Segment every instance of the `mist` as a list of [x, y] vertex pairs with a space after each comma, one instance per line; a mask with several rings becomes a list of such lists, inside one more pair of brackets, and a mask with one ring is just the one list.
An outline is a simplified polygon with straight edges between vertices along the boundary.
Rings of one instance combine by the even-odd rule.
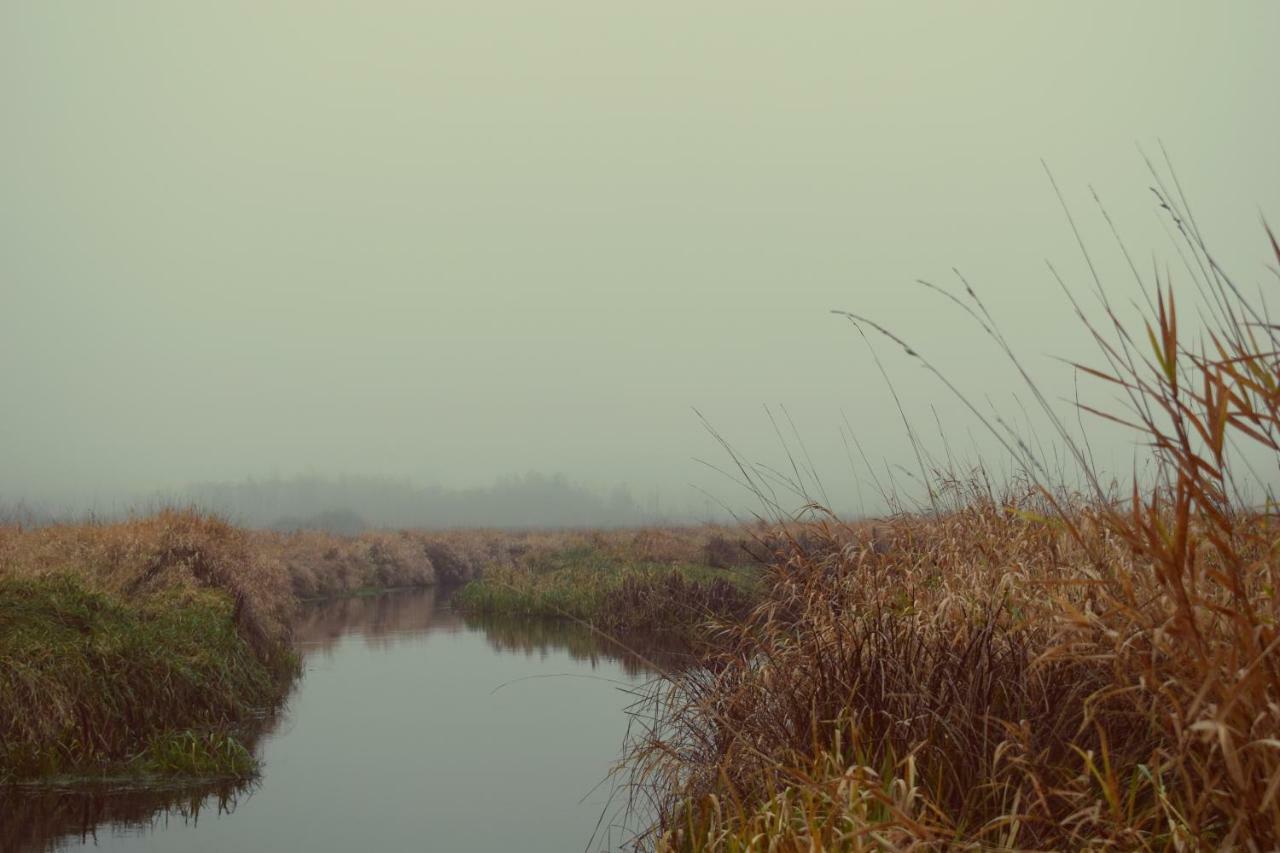
[[[964, 454], [990, 445], [962, 404], [893, 345], [863, 339], [833, 308], [873, 317], [943, 366], [961, 390], [1021, 418], [1014, 367], [954, 307], [915, 280], [956, 286], [955, 267], [973, 282], [1029, 370], [1055, 399], [1073, 397], [1071, 361], [1094, 352], [1044, 261], [1087, 297], [1094, 282], [1045, 169], [1047, 164], [1119, 304], [1140, 293], [1092, 194], [1095, 190], [1140, 267], [1183, 274], [1142, 153], [1165, 170], [1163, 145], [1216, 257], [1248, 288], [1268, 281], [1261, 214], [1276, 218], [1280, 6], [1266, 1], [1212, 4], [815, 3], [791, 10], [763, 3], [618, 5], [566, 0], [547, 3], [5, 3], [0, 22], [0, 501], [72, 510], [141, 504], [160, 495], [201, 500], [261, 526], [346, 509], [381, 524], [520, 524], [518, 514], [466, 496], [527, 473], [564, 486], [562, 507], [529, 523], [633, 523], [660, 517], [696, 519], [751, 505], [713, 428], [746, 458], [785, 468], [788, 448], [821, 476], [825, 501], [851, 515], [881, 511], [875, 480], [915, 466], [903, 416]], [[386, 512], [334, 489], [256, 509], [249, 483], [393, 483], [408, 510]], [[1132, 439], [1104, 428], [1095, 449], [1119, 473], [1132, 467]], [[871, 353], [877, 352], [904, 408], [901, 415]]]

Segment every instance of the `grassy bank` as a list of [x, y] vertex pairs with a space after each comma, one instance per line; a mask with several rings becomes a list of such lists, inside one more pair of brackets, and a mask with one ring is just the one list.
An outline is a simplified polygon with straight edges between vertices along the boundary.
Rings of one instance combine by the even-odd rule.
[[281, 698], [281, 674], [257, 656], [236, 629], [231, 599], [213, 590], [168, 590], [134, 604], [114, 595], [90, 591], [74, 575], [27, 581], [0, 581], [0, 759], [5, 776], [18, 780], [40, 776], [98, 774], [244, 775], [253, 771], [252, 756], [237, 737], [241, 728]]
[[244, 533], [222, 522], [196, 514], [171, 512], [124, 524], [68, 526], [0, 532], [0, 781], [115, 775], [245, 776], [255, 770], [249, 743], [257, 723], [282, 699], [298, 667], [289, 645], [288, 621], [292, 606], [284, 573], [256, 559]]
[[640, 640], [670, 648], [691, 649], [699, 643], [709, 622], [742, 619], [759, 591], [759, 567], [752, 538], [732, 539], [716, 529], [690, 528], [681, 530], [576, 534], [525, 553], [511, 564], [494, 567], [456, 593], [452, 602], [465, 613], [577, 620], [620, 640]]

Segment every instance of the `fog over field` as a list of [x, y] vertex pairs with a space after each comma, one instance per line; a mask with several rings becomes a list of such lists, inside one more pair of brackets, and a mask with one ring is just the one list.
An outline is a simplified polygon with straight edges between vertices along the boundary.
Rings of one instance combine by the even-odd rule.
[[[694, 409], [748, 458], [790, 470], [778, 433], [823, 476], [829, 501], [843, 512], [879, 511], [874, 480], [841, 435], [847, 421], [880, 478], [917, 468], [897, 407], [862, 336], [831, 309], [855, 311], [893, 328], [975, 399], [1023, 423], [1016, 370], [961, 312], [916, 279], [956, 289], [955, 266], [966, 275], [1050, 398], [1073, 397], [1072, 369], [1051, 358], [1091, 358], [1094, 351], [1044, 262], [1048, 258], [1088, 307], [1093, 281], [1044, 167], [1053, 172], [1111, 297], [1122, 307], [1141, 296], [1089, 189], [1095, 188], [1140, 268], [1189, 284], [1140, 149], [1166, 174], [1163, 142], [1209, 247], [1242, 287], [1276, 287], [1260, 216], [1280, 225], [1278, 3], [844, 3], [359, 2], [45, 2], [0, 5], [0, 503], [84, 510], [215, 494], [259, 524], [345, 507], [297, 498], [256, 514], [243, 483], [390, 482], [415, 494], [503, 492], [498, 482], [566, 483], [564, 516], [596, 506], [584, 524], [715, 514], [712, 498], [749, 507], [748, 495], [707, 465], [733, 467]], [[871, 338], [907, 414], [936, 450], [943, 434], [959, 455], [993, 445], [957, 400], [893, 344]], [[1099, 428], [1094, 446], [1102, 467], [1129, 474], [1134, 448], [1124, 433]], [[457, 500], [447, 510], [425, 501], [419, 515], [454, 512], [448, 523], [512, 523], [489, 503]], [[433, 519], [386, 516], [379, 523], [427, 523]]]

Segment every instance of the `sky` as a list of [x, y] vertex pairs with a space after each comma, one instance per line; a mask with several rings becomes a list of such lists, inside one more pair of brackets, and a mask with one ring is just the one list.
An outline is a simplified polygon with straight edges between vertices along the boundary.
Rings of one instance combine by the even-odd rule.
[[[868, 486], [849, 465], [839, 430], [846, 418], [876, 467], [909, 462], [900, 416], [863, 339], [831, 309], [853, 310], [884, 323], [939, 363], [964, 391], [1009, 406], [1017, 375], [972, 325], [916, 279], [954, 284], [953, 266], [969, 276], [1031, 370], [1056, 394], [1070, 395], [1071, 371], [1056, 360], [1090, 352], [1044, 262], [1087, 292], [1090, 279], [1044, 167], [1051, 169], [1118, 299], [1134, 296], [1089, 190], [1094, 187], [1144, 267], [1176, 260], [1141, 153], [1167, 149], [1207, 236], [1226, 266], [1249, 286], [1267, 282], [1262, 214], [1280, 221], [1279, 3], [819, 2], [344, 2], [78, 2], [0, 3], [0, 499], [78, 503], [202, 482], [304, 474], [381, 476], [463, 488], [530, 471], [561, 474], [596, 489], [626, 484], [639, 499], [702, 507], [701, 488], [735, 502], [735, 486], [708, 466], [731, 464], [694, 410], [749, 458], [783, 464], [766, 406], [785, 407], [838, 505]], [[906, 356], [877, 345], [908, 417], [959, 444], [983, 444], [958, 402]], [[1118, 436], [1106, 451], [1127, 466], [1133, 449]]]

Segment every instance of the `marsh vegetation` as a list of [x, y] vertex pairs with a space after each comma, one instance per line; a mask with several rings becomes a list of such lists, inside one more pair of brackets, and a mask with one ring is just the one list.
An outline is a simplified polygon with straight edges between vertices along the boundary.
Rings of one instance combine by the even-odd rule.
[[[972, 409], [1016, 462], [1016, 476], [1001, 481], [985, 469], [961, 470], [929, 454], [912, 431], [920, 467], [930, 474], [918, 508], [905, 507], [883, 525], [884, 541], [871, 541], [831, 515], [780, 523], [797, 545], [764, 576], [764, 599], [702, 666], [669, 674], [638, 711], [629, 764], [631, 791], [661, 815], [642, 843], [663, 850], [1100, 849], [1273, 849], [1280, 841], [1280, 527], [1273, 487], [1280, 442], [1280, 327], [1219, 266], [1179, 201], [1155, 173], [1160, 203], [1181, 235], [1192, 299], [1180, 299], [1163, 271], [1150, 280], [1133, 271], [1144, 298], [1143, 319], [1128, 323], [1098, 281], [1100, 322], [1072, 303], [1099, 348], [1098, 364], [1078, 364], [1080, 373], [1119, 395], [1112, 407], [1089, 411], [1132, 430], [1152, 461], [1118, 485], [1094, 466], [1088, 439], [1066, 425], [1034, 384], [1030, 389], [1081, 478], [1073, 488], [1036, 449], [1044, 445]], [[1021, 367], [975, 290], [964, 280], [951, 301]], [[878, 333], [948, 385], [946, 374], [894, 331], [850, 314], [869, 335]], [[1196, 303], [1202, 323], [1193, 333], [1185, 327], [1186, 301]]]
[[510, 565], [496, 566], [461, 589], [454, 597], [455, 605], [465, 613], [570, 621], [614, 640], [640, 644], [652, 652], [700, 654], [716, 638], [718, 625], [737, 622], [746, 616], [759, 594], [761, 569], [768, 558], [764, 547], [741, 531], [717, 531], [708, 535], [706, 528], [617, 534], [595, 533], [556, 549], [529, 552]]
[[[969, 282], [942, 294], [1012, 361], [1079, 476], [1068, 483], [1031, 442], [963, 398], [940, 369], [894, 331], [853, 313], [845, 316], [922, 365], [964, 403], [1016, 464], [1009, 478], [930, 454], [911, 424], [905, 425], [920, 471], [918, 504], [885, 494], [895, 512], [873, 525], [843, 520], [806, 492], [819, 472], [793, 460], [791, 490], [806, 502], [799, 516], [786, 511], [753, 464], [722, 444], [763, 509], [751, 525], [594, 531], [247, 531], [198, 512], [169, 511], [123, 523], [0, 528], [0, 787], [61, 821], [63, 801], [13, 792], [14, 784], [166, 777], [174, 786], [254, 779], [255, 741], [296, 680], [300, 635], [318, 630], [313, 660], [350, 651], [345, 629], [322, 630], [342, 613], [372, 618], [365, 642], [405, 667], [445, 662], [473, 697], [481, 676], [490, 695], [532, 677], [601, 679], [623, 686], [631, 712], [626, 755], [596, 816], [619, 812], [636, 823], [606, 823], [605, 841], [663, 850], [968, 849], [1271, 849], [1280, 844], [1280, 530], [1272, 478], [1280, 447], [1280, 327], [1223, 272], [1178, 201], [1162, 189], [1159, 199], [1181, 237], [1202, 325], [1188, 333], [1169, 277], [1140, 277], [1146, 314], [1135, 328], [1097, 285], [1104, 319], [1095, 323], [1066, 291], [1101, 360], [1075, 369], [1119, 395], [1115, 408], [1080, 407], [1136, 433], [1152, 463], [1122, 485], [1096, 467], [1090, 446], [1035, 386]], [[378, 680], [379, 665], [365, 658], [325, 690], [324, 707], [342, 708], [343, 697], [382, 690], [400, 728], [381, 732], [382, 711], [361, 706], [373, 756], [393, 763], [425, 708], [466, 728], [478, 706], [442, 710], [438, 684], [413, 678]], [[468, 671], [439, 647], [430, 656], [399, 656], [400, 619], [376, 590], [463, 584], [438, 636], [482, 636], [500, 668]], [[563, 752], [593, 717], [567, 719], [564, 687], [531, 732], [505, 730], [511, 719], [489, 716], [476, 740], [505, 738], [495, 750], [451, 755], [455, 767], [483, 767], [493, 785], [515, 752], [560, 726]], [[512, 821], [538, 819], [520, 800], [560, 756], [543, 753], [500, 812]], [[452, 781], [419, 752], [415, 779], [438, 795]], [[499, 819], [458, 809], [458, 833], [498, 827]], [[520, 657], [580, 668], [534, 674], [504, 664]], [[625, 702], [598, 703], [620, 741]], [[331, 719], [330, 742], [349, 750], [356, 738]], [[396, 790], [400, 821], [420, 813]], [[678, 666], [659, 655], [677, 649]]]

